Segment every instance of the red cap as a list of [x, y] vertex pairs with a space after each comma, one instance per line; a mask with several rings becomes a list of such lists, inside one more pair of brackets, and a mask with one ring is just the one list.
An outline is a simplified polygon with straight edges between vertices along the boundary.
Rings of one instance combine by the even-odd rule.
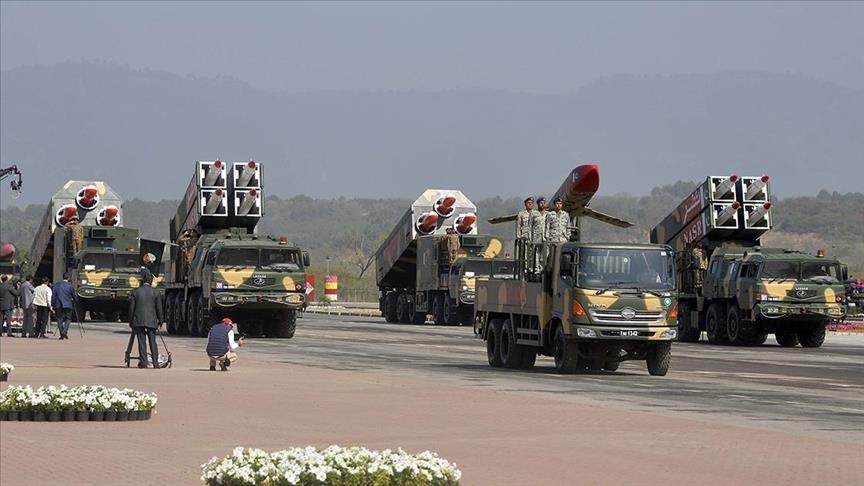
[[230, 318], [226, 317], [222, 319], [222, 323], [226, 324], [230, 326], [233, 325], [233, 321]]

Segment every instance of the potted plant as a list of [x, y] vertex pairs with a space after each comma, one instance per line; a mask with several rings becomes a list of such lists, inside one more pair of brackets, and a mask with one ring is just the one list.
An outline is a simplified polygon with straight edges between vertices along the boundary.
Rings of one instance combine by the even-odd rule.
[[7, 381], [10, 373], [14, 370], [14, 366], [9, 363], [0, 363], [0, 381]]

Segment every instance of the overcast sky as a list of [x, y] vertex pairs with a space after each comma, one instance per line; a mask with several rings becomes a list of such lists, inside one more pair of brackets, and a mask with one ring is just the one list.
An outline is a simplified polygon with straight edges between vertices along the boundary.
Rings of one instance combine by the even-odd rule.
[[105, 60], [132, 67], [162, 70], [184, 75], [236, 77], [260, 88], [277, 91], [342, 90], [439, 90], [459, 88], [490, 88], [543, 93], [568, 93], [604, 75], [701, 73], [730, 69], [745, 69], [798, 73], [856, 88], [864, 88], [864, 2], [756, 3], [500, 3], [407, 3], [153, 2], [4, 2], [0, 3], [0, 69], [83, 60]]

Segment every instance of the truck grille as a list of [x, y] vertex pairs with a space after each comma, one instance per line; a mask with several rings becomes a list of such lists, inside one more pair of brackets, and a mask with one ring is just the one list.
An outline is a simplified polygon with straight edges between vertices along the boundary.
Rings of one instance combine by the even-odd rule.
[[803, 299], [815, 297], [817, 294], [817, 290], [803, 289], [792, 289], [787, 292], [787, 297], [795, 299]]
[[647, 325], [661, 323], [665, 317], [665, 312], [661, 310], [659, 311], [653, 310], [649, 311], [643, 310], [635, 310], [631, 308], [625, 308], [623, 309], [590, 309], [589, 312], [593, 320], [598, 323], [611, 324]]

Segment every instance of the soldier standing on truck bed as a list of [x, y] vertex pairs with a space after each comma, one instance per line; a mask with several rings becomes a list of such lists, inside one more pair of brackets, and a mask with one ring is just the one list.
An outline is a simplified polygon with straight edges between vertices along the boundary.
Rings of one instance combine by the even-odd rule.
[[570, 218], [568, 213], [562, 210], [563, 204], [561, 198], [557, 198], [553, 201], [554, 211], [550, 211], [546, 213], [546, 242], [556, 244], [567, 242], [569, 238], [569, 232]]
[[525, 209], [521, 210], [517, 215], [516, 222], [516, 233], [515, 235], [517, 240], [531, 240], [531, 217], [534, 212], [534, 198], [529, 197], [524, 200]]
[[534, 211], [531, 216], [531, 238], [530, 240], [532, 244], [531, 259], [535, 276], [539, 275], [542, 271], [545, 256], [546, 224], [545, 197], [540, 196], [537, 199], [538, 210]]
[[450, 261], [451, 265], [456, 259], [460, 245], [459, 236], [457, 232], [452, 228], [447, 228], [446, 233], [446, 237], [447, 247]]
[[68, 231], [70, 235], [70, 244], [72, 255], [77, 255], [82, 246], [84, 238], [84, 227], [80, 224], [77, 216], [73, 216], [71, 221], [67, 225]]

